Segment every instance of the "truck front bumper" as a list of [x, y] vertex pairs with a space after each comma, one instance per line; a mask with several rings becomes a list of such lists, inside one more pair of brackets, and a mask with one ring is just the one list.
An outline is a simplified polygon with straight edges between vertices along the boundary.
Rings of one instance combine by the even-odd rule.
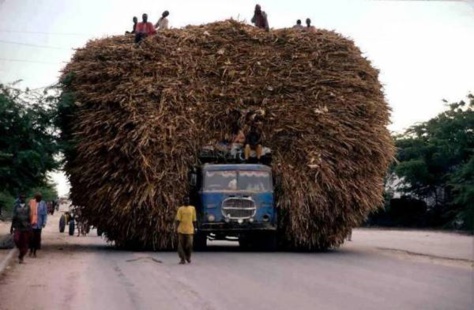
[[226, 222], [218, 222], [216, 223], [203, 223], [198, 226], [198, 229], [203, 232], [238, 232], [261, 231], [276, 231], [277, 229], [276, 225], [269, 223], [251, 223], [245, 222], [240, 224], [236, 222], [224, 223]]

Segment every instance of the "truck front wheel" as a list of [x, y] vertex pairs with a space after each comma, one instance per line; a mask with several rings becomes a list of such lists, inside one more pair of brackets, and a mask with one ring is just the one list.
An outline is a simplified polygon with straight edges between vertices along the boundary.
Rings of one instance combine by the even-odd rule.
[[238, 241], [239, 241], [239, 245], [242, 250], [247, 251], [252, 249], [252, 243], [249, 237], [245, 235], [240, 235]]
[[276, 251], [278, 247], [277, 236], [276, 232], [271, 231], [269, 232], [261, 232], [249, 234], [243, 234], [239, 236], [239, 244], [241, 249], [245, 251], [251, 250], [262, 251]]
[[262, 248], [267, 251], [271, 251], [272, 252], [277, 250], [278, 249], [278, 245], [277, 234], [274, 232], [268, 232], [263, 235], [261, 239], [262, 243]]
[[206, 250], [207, 246], [207, 234], [197, 232], [194, 236], [194, 249], [197, 251], [202, 251]]

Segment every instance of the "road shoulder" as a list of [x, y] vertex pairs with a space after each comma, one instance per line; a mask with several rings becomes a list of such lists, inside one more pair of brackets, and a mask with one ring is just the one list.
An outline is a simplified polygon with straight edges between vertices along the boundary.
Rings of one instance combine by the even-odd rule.
[[4, 221], [0, 221], [0, 275], [5, 271], [10, 264], [14, 258], [16, 253], [16, 249], [14, 247], [12, 238], [10, 234], [10, 229], [11, 223]]
[[431, 231], [421, 230], [411, 230], [366, 228], [354, 229], [351, 243], [347, 242], [342, 246], [349, 249], [362, 248], [378, 252], [382, 254], [402, 259], [419, 262], [432, 263], [455, 267], [463, 267], [472, 268], [474, 265], [474, 237], [470, 235], [460, 234], [452, 232]]

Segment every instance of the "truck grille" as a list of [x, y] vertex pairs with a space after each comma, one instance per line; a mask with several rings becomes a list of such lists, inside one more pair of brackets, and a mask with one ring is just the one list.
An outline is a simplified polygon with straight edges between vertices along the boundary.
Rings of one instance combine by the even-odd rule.
[[222, 214], [226, 217], [232, 219], [246, 219], [250, 218], [254, 216], [256, 212], [256, 207], [254, 201], [250, 199], [240, 198], [229, 198], [224, 200], [222, 204]]

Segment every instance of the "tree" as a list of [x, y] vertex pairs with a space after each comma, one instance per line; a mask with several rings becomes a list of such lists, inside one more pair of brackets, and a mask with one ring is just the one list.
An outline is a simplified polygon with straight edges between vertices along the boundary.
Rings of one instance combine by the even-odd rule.
[[27, 192], [36, 187], [50, 188], [46, 174], [59, 166], [54, 157], [58, 150], [57, 143], [57, 134], [53, 122], [56, 114], [55, 105], [57, 96], [49, 90], [40, 93], [29, 91], [24, 91], [0, 84], [0, 193], [2, 193], [3, 201], [10, 201], [7, 195], [16, 196], [20, 191]]
[[455, 205], [460, 206], [460, 210], [458, 210], [457, 214], [457, 218], [461, 220], [464, 228], [469, 230], [474, 231], [474, 157], [472, 157], [467, 164], [463, 165], [460, 169], [453, 174], [452, 183], [450, 184], [453, 188], [453, 192], [455, 195], [454, 201]]
[[37, 193], [41, 193], [42, 195], [43, 200], [54, 200], [58, 198], [58, 194], [56, 190], [55, 184], [48, 180], [45, 185], [37, 187], [32, 188], [26, 193], [27, 197], [29, 197], [33, 198], [36, 192]]
[[396, 175], [402, 179], [402, 191], [421, 199], [431, 201], [432, 209], [439, 212], [444, 222], [461, 221], [466, 229], [472, 229], [472, 219], [468, 218], [473, 213], [472, 208], [474, 165], [473, 161], [474, 151], [474, 96], [469, 95], [467, 101], [449, 104], [449, 109], [428, 121], [411, 127], [403, 134], [395, 137], [395, 143], [398, 149], [397, 154], [397, 163], [394, 168]]

